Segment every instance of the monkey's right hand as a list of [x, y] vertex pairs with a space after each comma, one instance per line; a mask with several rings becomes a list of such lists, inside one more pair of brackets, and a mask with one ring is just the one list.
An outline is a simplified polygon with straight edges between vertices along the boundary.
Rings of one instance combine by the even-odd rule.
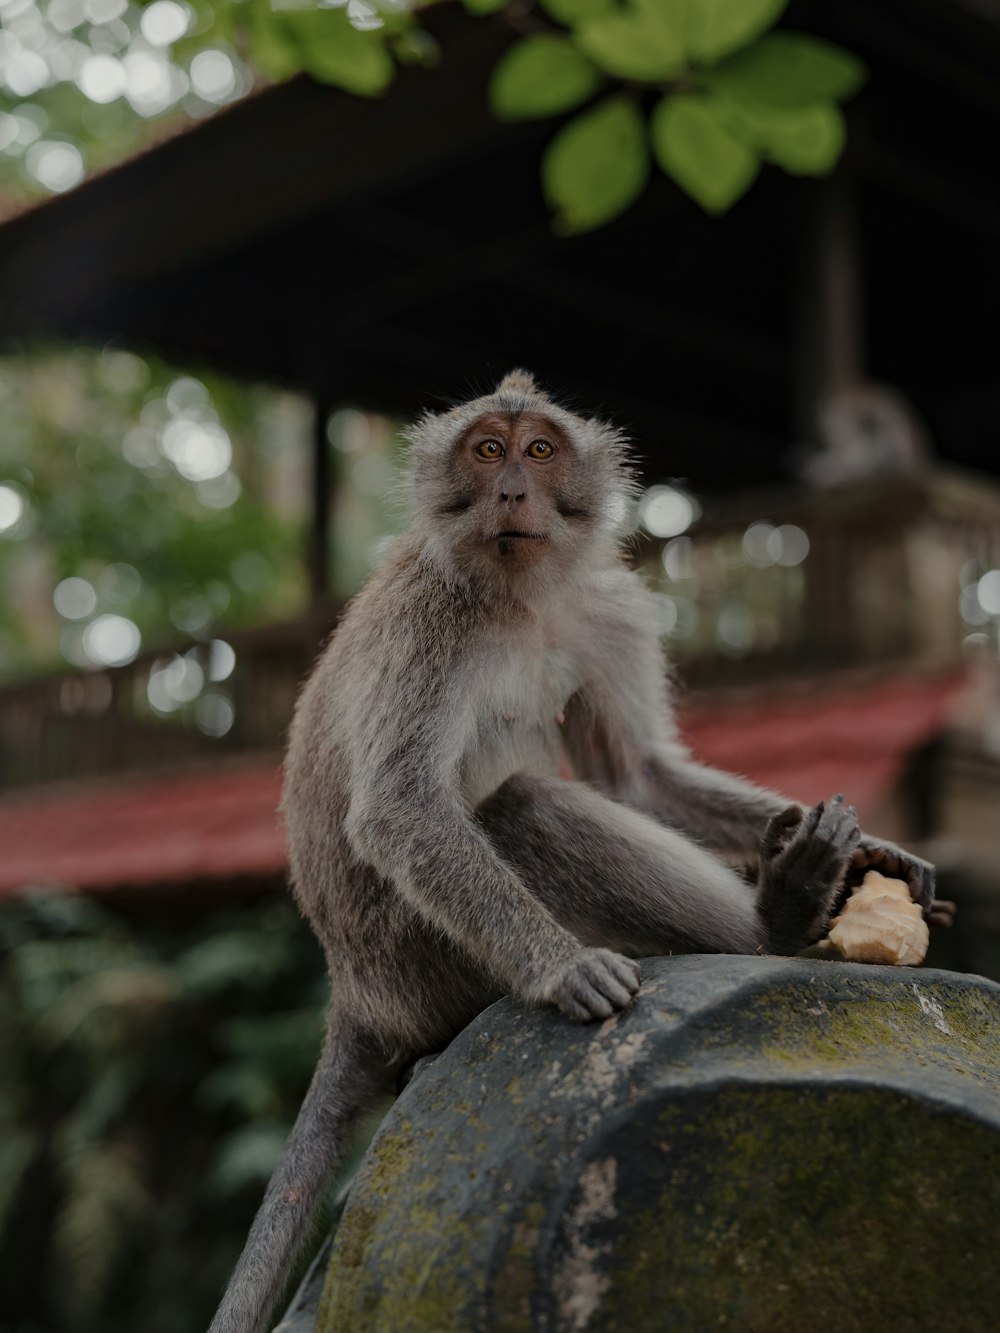
[[826, 929], [861, 834], [853, 806], [844, 806], [841, 794], [828, 803], [822, 802], [807, 812], [793, 805], [770, 820], [761, 845], [760, 868], [760, 904], [769, 933], [771, 948], [778, 953], [796, 953], [819, 938]]
[[603, 948], [589, 948], [552, 968], [542, 979], [533, 996], [536, 1000], [555, 1004], [564, 1014], [581, 1023], [610, 1017], [613, 1013], [626, 1007], [640, 988], [640, 971], [638, 962]]

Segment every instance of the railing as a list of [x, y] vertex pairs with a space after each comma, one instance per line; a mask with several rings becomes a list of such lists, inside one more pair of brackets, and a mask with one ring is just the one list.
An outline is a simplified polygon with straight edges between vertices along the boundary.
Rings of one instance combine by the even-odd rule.
[[326, 626], [313, 619], [259, 631], [235, 633], [209, 643], [189, 643], [172, 652], [145, 654], [126, 667], [60, 674], [8, 686], [0, 690], [0, 789], [97, 775], [157, 769], [254, 750], [280, 749], [297, 693]]
[[[687, 685], [700, 687], [899, 663], [941, 667], [958, 661], [970, 644], [996, 653], [1000, 608], [1000, 492], [993, 483], [943, 471], [878, 479], [826, 491], [761, 494], [711, 509], [691, 533], [664, 543], [640, 544], [636, 557], [661, 595], [662, 629]], [[193, 642], [173, 652], [146, 655], [126, 667], [54, 676], [0, 689], [0, 788], [163, 767], [253, 750], [279, 750], [301, 681], [333, 616], [329, 613], [299, 623], [227, 636], [228, 648]]]
[[667, 642], [686, 679], [700, 684], [901, 663], [941, 666], [958, 661], [970, 647], [996, 652], [1000, 606], [1000, 560], [1000, 488], [986, 479], [941, 470], [878, 478], [826, 490], [761, 493], [711, 509], [690, 534], [641, 550], [641, 564], [664, 598]]

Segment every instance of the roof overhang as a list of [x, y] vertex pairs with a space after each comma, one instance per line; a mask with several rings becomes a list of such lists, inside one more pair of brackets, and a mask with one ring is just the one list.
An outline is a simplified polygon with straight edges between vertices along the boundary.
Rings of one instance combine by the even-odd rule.
[[[466, 392], [521, 363], [579, 402], [612, 414], [635, 432], [658, 472], [743, 483], [772, 476], [794, 435], [793, 400], [810, 326], [826, 318], [802, 273], [816, 255], [809, 215], [823, 187], [769, 169], [725, 219], [708, 219], [663, 178], [655, 178], [639, 205], [607, 229], [569, 240], [553, 236], [538, 183], [538, 161], [554, 124], [499, 125], [486, 105], [489, 71], [516, 34], [502, 18], [472, 19], [453, 3], [424, 15], [444, 53], [439, 68], [404, 68], [388, 96], [367, 101], [301, 78], [263, 92], [0, 228], [0, 346], [40, 337], [152, 346], [182, 359], [299, 387], [327, 401], [349, 399], [400, 412]], [[904, 387], [929, 416], [947, 458], [990, 465], [982, 424], [1000, 416], [992, 353], [977, 334], [978, 312], [992, 316], [1000, 277], [1000, 189], [985, 155], [1000, 138], [1000, 37], [995, 26], [944, 0], [846, 0], [822, 8], [797, 0], [785, 20], [840, 41], [870, 61], [873, 79], [856, 104], [848, 172], [858, 181], [866, 273], [868, 359], [873, 375]], [[971, 400], [979, 415], [971, 423], [962, 414]]]

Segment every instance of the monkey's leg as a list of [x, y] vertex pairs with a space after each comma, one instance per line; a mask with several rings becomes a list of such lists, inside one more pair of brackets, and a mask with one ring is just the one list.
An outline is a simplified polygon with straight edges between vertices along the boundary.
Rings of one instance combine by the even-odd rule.
[[332, 1017], [313, 1078], [221, 1303], [208, 1333], [263, 1333], [270, 1328], [274, 1307], [283, 1292], [301, 1243], [332, 1176], [343, 1155], [346, 1136], [358, 1116], [392, 1088], [399, 1061], [390, 1064], [374, 1044], [343, 1018]]
[[496, 848], [558, 920], [587, 944], [621, 949], [636, 954], [694, 951], [752, 953], [768, 947], [768, 932], [744, 881], [720, 860], [654, 819], [606, 798], [583, 784], [518, 776], [509, 779], [478, 808], [477, 817]]

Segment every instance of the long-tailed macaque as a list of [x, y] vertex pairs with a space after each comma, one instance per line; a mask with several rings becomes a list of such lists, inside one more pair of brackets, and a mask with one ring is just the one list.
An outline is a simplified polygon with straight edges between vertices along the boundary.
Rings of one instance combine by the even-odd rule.
[[[291, 728], [283, 801], [295, 895], [325, 949], [333, 992], [328, 1029], [315, 1075], [210, 1333], [260, 1333], [268, 1323], [315, 1205], [328, 1184], [350, 1125], [418, 1057], [441, 1048], [490, 1003], [508, 992], [530, 1005], [553, 1005], [577, 1022], [604, 1019], [628, 1005], [640, 986], [639, 957], [683, 951], [796, 953], [822, 935], [850, 863], [858, 856], [908, 879], [914, 896], [933, 917], [933, 868], [900, 849], [861, 837], [854, 811], [838, 797], [812, 809], [691, 760], [677, 736], [649, 592], [622, 559], [616, 524], [633, 488], [623, 436], [604, 423], [570, 414], [539, 391], [527, 372], [514, 371], [492, 393], [421, 422], [411, 431], [412, 524], [347, 612], [302, 693]], [[756, 857], [755, 885], [726, 863]], [[576, 780], [559, 777], [567, 758]]]

